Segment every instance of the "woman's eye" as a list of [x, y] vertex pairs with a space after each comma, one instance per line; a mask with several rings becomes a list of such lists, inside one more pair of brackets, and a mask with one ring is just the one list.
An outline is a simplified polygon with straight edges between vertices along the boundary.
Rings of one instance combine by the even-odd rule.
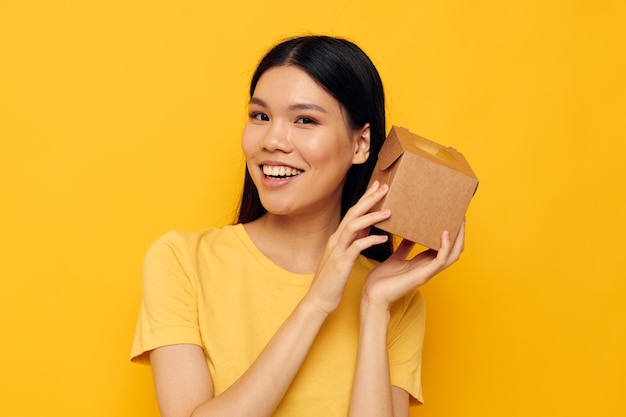
[[254, 112], [256, 113], [250, 113], [250, 118], [255, 119], [259, 121], [269, 121], [269, 117], [267, 114], [259, 112]]
[[308, 117], [300, 117], [296, 119], [296, 123], [299, 124], [312, 124], [317, 122], [313, 119]]

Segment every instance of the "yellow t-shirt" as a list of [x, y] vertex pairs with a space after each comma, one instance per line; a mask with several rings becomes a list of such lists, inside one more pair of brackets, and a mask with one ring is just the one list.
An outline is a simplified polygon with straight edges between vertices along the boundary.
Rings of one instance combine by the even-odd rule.
[[[203, 348], [213, 381], [216, 396], [228, 388], [251, 364], [305, 294], [314, 275], [291, 273], [275, 265], [256, 248], [242, 224], [217, 229], [209, 229], [198, 232], [169, 232], [156, 241], [149, 250], [144, 261], [143, 296], [131, 356], [133, 362], [148, 363], [148, 351], [162, 346], [183, 343], [196, 344]], [[378, 263], [360, 255], [356, 262], [339, 308], [327, 318], [298, 374], [274, 415], [279, 416], [343, 416], [347, 414], [358, 340], [360, 294], [365, 277]], [[392, 384], [404, 389], [421, 403], [422, 399], [420, 379], [422, 342], [424, 334], [424, 303], [420, 293], [416, 292], [398, 303], [393, 309], [387, 337]]]

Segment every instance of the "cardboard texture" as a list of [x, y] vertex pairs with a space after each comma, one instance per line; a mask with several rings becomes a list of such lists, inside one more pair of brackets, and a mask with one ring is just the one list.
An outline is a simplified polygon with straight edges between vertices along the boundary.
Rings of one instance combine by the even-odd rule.
[[376, 227], [432, 249], [440, 250], [442, 231], [449, 230], [451, 242], [455, 240], [471, 200], [477, 188], [479, 182], [463, 155], [452, 147], [445, 147], [415, 134], [402, 127], [393, 126], [380, 152], [378, 161], [370, 180], [370, 185], [376, 180], [389, 185], [389, 190], [385, 198], [374, 207], [372, 211], [390, 208], [391, 218], [377, 224]]

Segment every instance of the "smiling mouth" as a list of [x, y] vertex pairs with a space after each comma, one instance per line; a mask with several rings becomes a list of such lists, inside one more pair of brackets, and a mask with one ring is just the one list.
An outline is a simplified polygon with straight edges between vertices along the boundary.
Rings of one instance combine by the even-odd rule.
[[275, 178], [277, 179], [293, 177], [300, 175], [303, 171], [298, 169], [286, 166], [275, 166], [263, 165], [262, 167], [263, 173], [266, 177]]

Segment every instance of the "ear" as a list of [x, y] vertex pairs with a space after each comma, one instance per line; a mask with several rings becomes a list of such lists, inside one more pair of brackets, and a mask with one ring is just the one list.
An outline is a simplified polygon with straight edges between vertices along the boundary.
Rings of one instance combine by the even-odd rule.
[[363, 127], [355, 131], [356, 138], [355, 145], [355, 151], [353, 157], [353, 164], [361, 164], [365, 163], [368, 159], [370, 154], [370, 124], [366, 123]]

